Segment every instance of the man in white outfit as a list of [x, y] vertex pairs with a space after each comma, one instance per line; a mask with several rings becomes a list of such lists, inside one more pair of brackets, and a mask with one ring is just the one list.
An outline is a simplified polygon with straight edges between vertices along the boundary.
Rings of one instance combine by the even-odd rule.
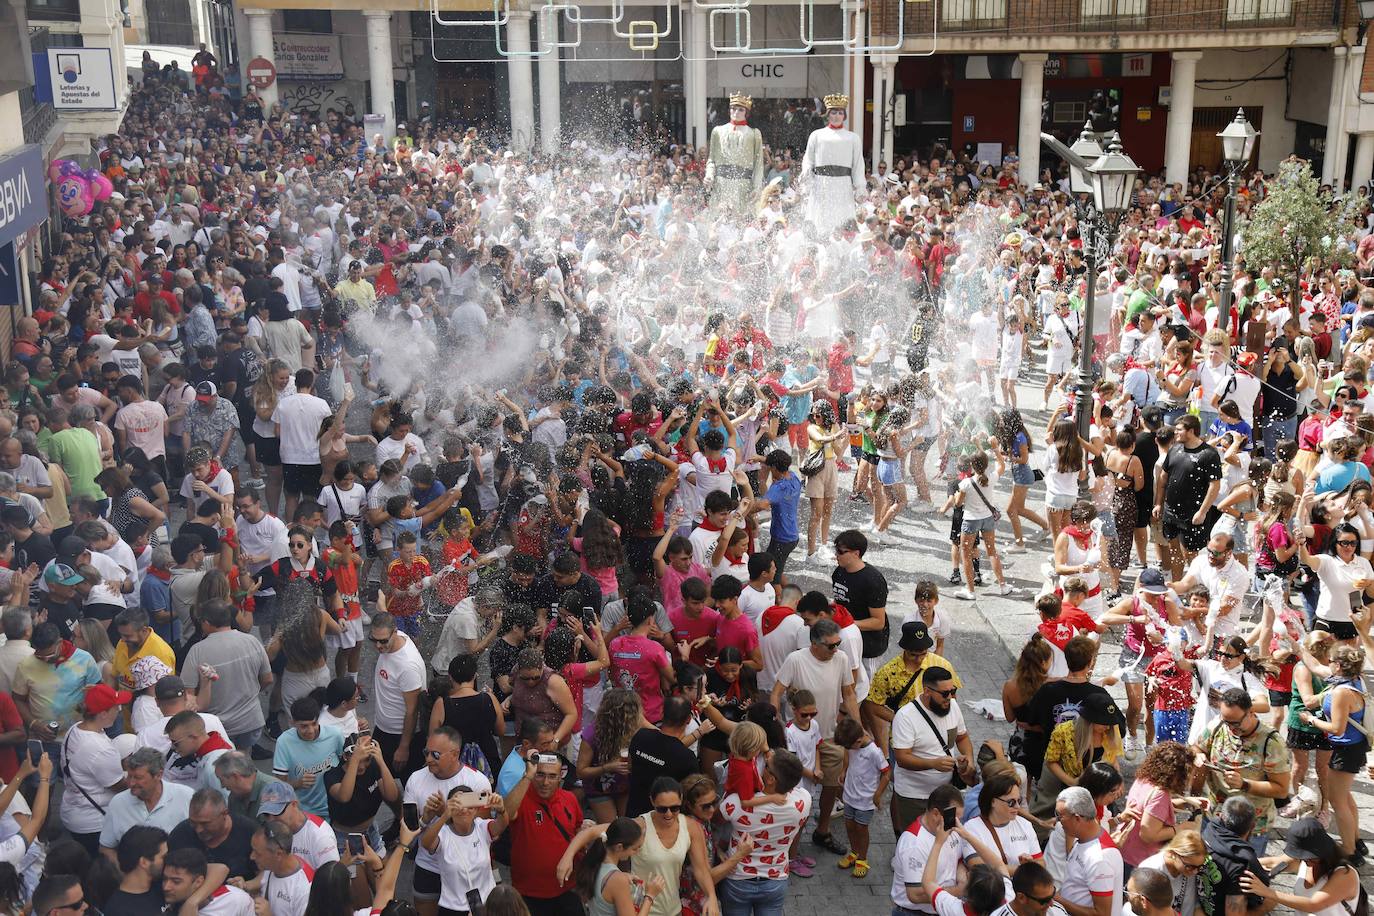
[[824, 98], [827, 115], [827, 126], [812, 132], [808, 140], [800, 176], [802, 186], [809, 189], [807, 204], [807, 219], [819, 238], [828, 238], [834, 229], [856, 215], [856, 200], [866, 187], [861, 139], [845, 127], [849, 98], [842, 94], [832, 94]]

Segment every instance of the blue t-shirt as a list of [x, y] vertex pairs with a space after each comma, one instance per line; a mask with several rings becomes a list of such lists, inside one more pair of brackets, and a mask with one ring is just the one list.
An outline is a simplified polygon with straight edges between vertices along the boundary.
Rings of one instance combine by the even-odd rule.
[[1338, 492], [1344, 489], [1357, 479], [1368, 482], [1372, 480], [1369, 470], [1361, 463], [1357, 461], [1347, 461], [1339, 464], [1329, 465], [1318, 474], [1314, 492], [1318, 495], [1328, 492]]
[[771, 483], [765, 493], [771, 507], [770, 540], [783, 544], [792, 543], [799, 541], [798, 513], [802, 484], [800, 479], [795, 472], [791, 471], [784, 477]]
[[[810, 392], [805, 394], [784, 396], [781, 401], [784, 412], [789, 424], [797, 424], [807, 422], [811, 411], [813, 396]], [[790, 367], [779, 381], [789, 389], [799, 387], [815, 379], [819, 374], [819, 370], [816, 366]]]
[[343, 748], [343, 737], [339, 729], [322, 725], [318, 739], [310, 742], [303, 741], [294, 727], [286, 731], [277, 739], [273, 759], [273, 774], [284, 780], [299, 780], [305, 773], [314, 773], [317, 779], [310, 787], [296, 790], [302, 811], [328, 818], [328, 808], [324, 774], [338, 764]]
[[1211, 425], [1207, 433], [1208, 438], [1214, 438], [1229, 432], [1237, 432], [1246, 437], [1247, 444], [1243, 449], [1248, 451], [1253, 444], [1252, 426], [1242, 420], [1233, 423], [1229, 423], [1221, 419], [1216, 419]]

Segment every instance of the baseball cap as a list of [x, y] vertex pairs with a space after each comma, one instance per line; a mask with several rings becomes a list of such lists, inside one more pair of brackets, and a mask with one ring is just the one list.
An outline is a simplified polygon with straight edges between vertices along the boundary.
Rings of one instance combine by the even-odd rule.
[[202, 403], [207, 403], [217, 396], [217, 386], [212, 382], [207, 380], [197, 384], [195, 389], [196, 393], [196, 399]]
[[44, 570], [44, 581], [51, 585], [74, 586], [84, 582], [84, 577], [79, 574], [70, 566], [64, 563], [53, 562]]
[[280, 815], [291, 803], [299, 800], [295, 791], [289, 784], [278, 780], [270, 783], [263, 788], [260, 794], [260, 804], [257, 812], [259, 817]]
[[1098, 693], [1094, 692], [1086, 697], [1080, 705], [1079, 715], [1091, 723], [1102, 725], [1116, 725], [1124, 728], [1125, 718], [1113, 699], [1106, 692]]
[[901, 631], [902, 634], [898, 644], [901, 649], [908, 651], [925, 651], [931, 649], [935, 644], [933, 639], [929, 634], [927, 625], [923, 621], [914, 620], [903, 623]]
[[160, 678], [154, 685], [154, 700], [168, 700], [180, 698], [186, 694], [186, 690], [183, 680], [178, 676], [171, 673]]
[[58, 559], [67, 562], [73, 562], [83, 553], [89, 549], [89, 543], [84, 539], [75, 535], [68, 535], [61, 540], [58, 546], [57, 553]]
[[84, 704], [87, 711], [93, 714], [102, 713], [120, 705], [124, 705], [132, 702], [133, 696], [129, 691], [116, 690], [103, 683], [87, 687], [84, 696]]
[[1150, 594], [1165, 594], [1167, 589], [1162, 571], [1153, 567], [1144, 569], [1139, 575], [1137, 583], [1141, 590]]

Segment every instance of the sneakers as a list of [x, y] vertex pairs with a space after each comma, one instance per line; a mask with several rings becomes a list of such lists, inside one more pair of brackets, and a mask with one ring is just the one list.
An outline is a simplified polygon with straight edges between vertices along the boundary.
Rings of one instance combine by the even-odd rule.
[[960, 571], [956, 569], [957, 570], [952, 571], [947, 580], [947, 584], [951, 586], [958, 586], [962, 584], [962, 576]]
[[1014, 542], [1005, 549], [1005, 553], [1018, 555], [1021, 554], [1027, 554], [1029, 551], [1028, 547], [1022, 542]]
[[1143, 757], [1144, 751], [1141, 740], [1136, 735], [1132, 735], [1127, 738], [1125, 749], [1125, 756], [1129, 761], [1134, 762]]
[[978, 597], [971, 589], [965, 588], [954, 592], [953, 597], [961, 600], [974, 601]]
[[273, 759], [275, 752], [255, 743], [250, 750], [251, 759], [256, 760], [268, 760]]
[[809, 878], [814, 876], [814, 865], [807, 865], [798, 859], [793, 859], [789, 864], [789, 872], [791, 876], [802, 878]]
[[1005, 582], [1002, 582], [997, 585], [995, 589], [995, 593], [1001, 596], [1006, 596], [1010, 595], [1014, 592], [1014, 588]]

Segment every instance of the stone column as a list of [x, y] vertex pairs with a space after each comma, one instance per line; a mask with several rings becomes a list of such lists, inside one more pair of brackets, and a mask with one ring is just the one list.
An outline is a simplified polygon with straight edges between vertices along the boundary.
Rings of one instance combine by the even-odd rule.
[[1018, 56], [1022, 67], [1018, 140], [1019, 178], [1023, 186], [1032, 187], [1038, 179], [1041, 150], [1040, 140], [1044, 74], [1044, 65], [1047, 60], [1047, 53], [1023, 53]]
[[1203, 55], [1201, 51], [1181, 51], [1172, 53], [1171, 99], [1167, 118], [1165, 159], [1166, 182], [1187, 184], [1193, 118], [1197, 63]]
[[1337, 170], [1337, 154], [1343, 130], [1344, 104], [1345, 99], [1347, 48], [1343, 46], [1337, 46], [1332, 49], [1333, 56], [1322, 171], [1320, 180], [1324, 184], [1334, 184], [1335, 176], [1344, 169]]
[[[253, 9], [243, 9], [249, 28], [249, 42], [250, 52], [249, 59], [260, 57], [275, 64], [274, 46], [272, 36], [272, 11], [268, 9]], [[279, 85], [275, 81], [270, 87], [258, 91], [266, 116], [279, 101]], [[245, 78], [245, 89], [247, 86], [246, 77], [248, 61], [243, 61], [241, 65]]]
[[395, 136], [396, 127], [391, 22], [391, 13], [387, 10], [364, 10], [362, 14], [365, 20], [368, 47], [369, 83], [371, 98], [371, 113], [382, 116], [382, 134], [388, 142]]
[[709, 70], [707, 59], [709, 44], [709, 13], [693, 8], [690, 14], [690, 59], [684, 63], [691, 68], [693, 76], [687, 102], [688, 142], [695, 147], [707, 144], [709, 137], [707, 118], [707, 105]]
[[558, 45], [560, 29], [558, 24], [561, 11], [555, 14], [541, 13], [538, 20], [538, 38], [540, 55], [538, 59], [539, 103], [539, 118], [541, 149], [550, 155], [558, 150], [561, 130], [561, 76], [560, 67], [561, 49]]
[[515, 152], [527, 152], [533, 147], [534, 123], [533, 78], [532, 74], [530, 25], [531, 13], [527, 10], [511, 9], [508, 15], [507, 30], [507, 47], [509, 75], [511, 147]]
[[1368, 185], [1374, 172], [1374, 133], [1368, 132], [1360, 132], [1356, 136], [1353, 167], [1350, 188], [1355, 189], [1362, 185]]

